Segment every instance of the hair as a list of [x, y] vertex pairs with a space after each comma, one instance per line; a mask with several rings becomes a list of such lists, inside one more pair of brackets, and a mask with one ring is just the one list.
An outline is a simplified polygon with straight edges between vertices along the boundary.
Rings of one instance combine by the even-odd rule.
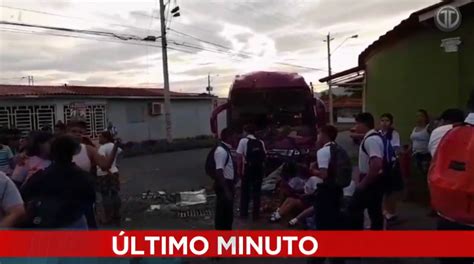
[[443, 112], [440, 118], [450, 124], [458, 123], [462, 123], [464, 120], [465, 114], [463, 110], [454, 108], [450, 108], [452, 109], [448, 109]]
[[39, 156], [41, 153], [41, 145], [46, 143], [51, 140], [53, 137], [52, 133], [41, 131], [34, 131], [30, 133], [28, 139], [29, 137], [28, 145], [26, 149], [26, 154], [29, 156]]
[[328, 125], [321, 127], [321, 128], [320, 132], [328, 136], [331, 141], [335, 141], [337, 137], [338, 133], [338, 129], [336, 127], [329, 125]]
[[470, 94], [467, 105], [467, 108], [469, 112], [474, 112], [474, 89], [473, 89]]
[[249, 134], [255, 134], [256, 130], [256, 129], [255, 125], [251, 124], [248, 124], [244, 126], [244, 131]]
[[390, 123], [393, 124], [394, 120], [394, 118], [392, 114], [388, 113], [385, 113], [381, 115], [380, 118], [385, 118], [389, 119]]
[[85, 121], [79, 120], [70, 120], [67, 124], [66, 128], [79, 127], [85, 129], [87, 128], [87, 123]]
[[58, 163], [63, 163], [61, 164], [73, 162], [72, 161], [73, 157], [77, 152], [79, 150], [80, 146], [71, 136], [66, 135], [63, 135], [56, 137], [53, 141], [51, 145], [51, 152], [52, 160]]
[[367, 112], [357, 114], [355, 119], [357, 123], [361, 123], [368, 127], [369, 129], [373, 129], [375, 127], [375, 123], [374, 118], [372, 114]]
[[113, 136], [110, 132], [111, 131], [104, 131], [99, 134], [107, 140], [107, 142], [112, 142], [114, 141], [114, 137]]
[[60, 120], [55, 124], [54, 128], [55, 126], [55, 130], [64, 130], [66, 129], [66, 125]]
[[225, 141], [231, 138], [233, 134], [233, 131], [229, 128], [225, 128], [223, 129], [222, 130], [220, 135], [221, 140]]
[[419, 113], [420, 113], [425, 117], [427, 125], [429, 122], [430, 124], [430, 118], [428, 113], [427, 110], [423, 109], [419, 109], [418, 112]]

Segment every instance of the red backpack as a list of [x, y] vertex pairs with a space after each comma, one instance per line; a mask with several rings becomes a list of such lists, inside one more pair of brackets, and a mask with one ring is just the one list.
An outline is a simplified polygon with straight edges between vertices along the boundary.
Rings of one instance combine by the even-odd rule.
[[447, 133], [441, 141], [434, 157], [432, 161], [428, 179], [431, 198], [432, 207], [442, 215], [455, 221], [464, 224], [474, 224], [474, 126], [466, 124], [454, 128]]

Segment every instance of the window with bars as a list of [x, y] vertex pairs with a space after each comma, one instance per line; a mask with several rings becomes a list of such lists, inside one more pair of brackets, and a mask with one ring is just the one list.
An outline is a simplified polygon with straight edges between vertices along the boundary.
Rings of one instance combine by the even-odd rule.
[[55, 105], [20, 105], [16, 106], [0, 106], [0, 127], [15, 128], [19, 129], [23, 135], [27, 135], [30, 131], [37, 130], [42, 128], [47, 127], [54, 129], [54, 125], [56, 120], [55, 115]]
[[[87, 132], [91, 138], [97, 138], [99, 134], [107, 128], [106, 119], [106, 105], [85, 105], [83, 111], [83, 118], [87, 125]], [[64, 105], [64, 119], [66, 123], [73, 117], [74, 112], [73, 107], [68, 105]]]

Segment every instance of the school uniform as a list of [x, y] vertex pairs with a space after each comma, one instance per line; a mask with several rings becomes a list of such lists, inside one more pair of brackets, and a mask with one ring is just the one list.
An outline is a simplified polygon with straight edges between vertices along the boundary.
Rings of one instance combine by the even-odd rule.
[[233, 198], [234, 194], [234, 180], [235, 176], [234, 169], [234, 164], [230, 152], [231, 146], [223, 141], [222, 144], [228, 148], [228, 151], [222, 146], [217, 147], [214, 153], [214, 158], [216, 166], [216, 170], [222, 169], [223, 171], [226, 187], [230, 190], [232, 195], [232, 199], [230, 200], [226, 197], [224, 189], [216, 181], [214, 184], [216, 195], [215, 225], [215, 230], [232, 230], [233, 219], [234, 215], [233, 214], [234, 202]]
[[[364, 230], [364, 210], [367, 209], [370, 217], [372, 230], [383, 230], [384, 219], [382, 211], [382, 205], [385, 187], [384, 186], [383, 171], [380, 172], [379, 178], [362, 190], [357, 189], [354, 194], [350, 205], [349, 206], [349, 211], [351, 218], [351, 228], [358, 230]], [[359, 150], [359, 160], [360, 182], [368, 175], [370, 165], [369, 163], [372, 158], [384, 159], [384, 144], [381, 137], [376, 135], [372, 136], [372, 134], [377, 133], [375, 130], [370, 130], [364, 137]]]

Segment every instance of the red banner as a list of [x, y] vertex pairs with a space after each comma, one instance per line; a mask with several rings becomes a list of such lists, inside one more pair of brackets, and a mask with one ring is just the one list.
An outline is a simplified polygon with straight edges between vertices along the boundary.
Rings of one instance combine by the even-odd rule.
[[321, 256], [334, 257], [474, 257], [474, 232], [412, 231], [398, 231], [376, 232], [367, 231], [341, 232], [271, 231], [242, 231], [228, 232], [206, 231], [92, 231], [88, 232], [78, 231], [0, 231], [1, 242], [0, 251], [0, 257], [130, 257], [134, 256], [153, 257], [313, 257]]

